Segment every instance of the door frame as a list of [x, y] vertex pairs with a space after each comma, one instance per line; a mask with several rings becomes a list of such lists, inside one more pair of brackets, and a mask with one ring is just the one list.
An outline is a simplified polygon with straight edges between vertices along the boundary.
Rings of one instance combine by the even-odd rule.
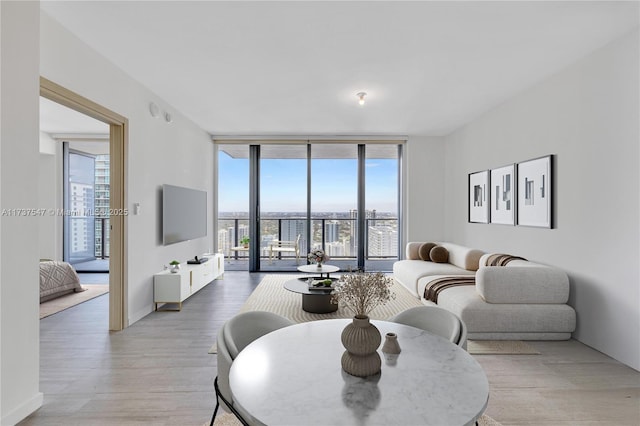
[[[49, 80], [40, 76], [40, 96], [41, 96], [110, 125], [109, 141], [110, 149], [110, 208], [112, 212], [126, 212], [126, 155], [128, 143], [128, 122], [127, 118]], [[126, 315], [128, 311], [127, 258], [127, 225], [124, 214], [110, 216], [109, 298], [109, 331], [119, 331], [128, 326]]]

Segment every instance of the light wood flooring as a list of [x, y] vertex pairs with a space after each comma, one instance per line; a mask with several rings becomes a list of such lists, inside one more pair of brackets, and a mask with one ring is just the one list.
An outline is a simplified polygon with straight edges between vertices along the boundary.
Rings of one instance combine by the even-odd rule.
[[[222, 280], [216, 280], [186, 301], [181, 312], [154, 312], [121, 332], [108, 333], [108, 298], [102, 296], [41, 320], [41, 366], [40, 389], [44, 394], [44, 405], [18, 425], [97, 425], [201, 425], [208, 423], [214, 404], [213, 380], [216, 373], [216, 357], [207, 353], [216, 338], [216, 332], [223, 322], [235, 314], [264, 275], [244, 272], [227, 272]], [[491, 393], [487, 414], [504, 425], [640, 425], [640, 373], [576, 341], [562, 342], [531, 342], [541, 355], [475, 355], [490, 380]]]

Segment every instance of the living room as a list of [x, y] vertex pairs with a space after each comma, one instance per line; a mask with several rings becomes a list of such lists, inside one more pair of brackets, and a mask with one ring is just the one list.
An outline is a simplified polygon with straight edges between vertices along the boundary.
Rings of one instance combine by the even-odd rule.
[[[63, 26], [66, 10], [51, 2], [3, 2], [0, 9], [2, 22], [1, 197], [3, 209], [38, 208], [38, 144], [38, 78], [42, 76], [127, 118], [125, 206], [140, 205], [140, 213], [125, 217], [124, 306], [125, 327], [134, 324], [154, 311], [152, 276], [172, 259], [186, 260], [213, 247], [216, 233], [212, 225], [206, 238], [168, 246], [159, 243], [158, 188], [167, 183], [202, 189], [215, 198], [215, 148], [211, 137], [235, 133], [239, 135], [360, 136], [387, 135], [406, 136], [404, 225], [402, 240], [445, 240], [491, 252], [510, 253], [563, 269], [571, 279], [570, 302], [578, 317], [574, 339], [636, 370], [640, 369], [640, 322], [638, 264], [638, 2], [549, 2], [543, 7], [531, 3], [503, 2], [506, 10], [490, 9], [499, 5], [458, 3], [453, 12], [470, 18], [503, 16], [511, 32], [492, 40], [506, 48], [483, 51], [492, 55], [449, 58], [452, 71], [472, 64], [476, 80], [442, 83], [451, 93], [424, 93], [415, 85], [415, 93], [387, 94], [392, 110], [406, 118], [399, 126], [387, 121], [390, 109], [379, 110], [385, 87], [359, 87], [365, 77], [337, 83], [335, 109], [325, 114], [308, 99], [320, 94], [299, 89], [290, 110], [305, 110], [314, 125], [301, 127], [302, 117], [273, 119], [266, 111], [276, 109], [271, 102], [289, 91], [275, 91], [273, 99], [260, 99], [250, 90], [225, 92], [233, 80], [217, 82], [218, 93], [192, 96], [212, 99], [227, 94], [207, 128], [196, 124], [197, 111], [176, 106], [186, 105], [181, 93], [161, 93], [151, 90], [163, 81], [184, 80], [208, 70], [186, 62], [180, 54], [189, 45], [160, 43], [152, 35], [140, 39], [139, 55], [156, 55], [184, 68], [185, 75], [163, 74], [162, 65], [155, 62], [144, 79], [127, 74], [125, 61], [118, 63], [75, 34], [94, 27], [98, 38], [125, 37], [125, 33], [100, 33], [90, 19]], [[39, 238], [31, 217], [2, 216], [1, 228], [2, 424], [15, 424], [43, 404], [39, 381], [39, 324], [37, 314], [37, 254], [32, 250]], [[555, 155], [553, 229], [468, 223], [468, 174], [547, 155]], [[333, 6], [292, 4], [293, 11], [269, 11], [269, 1], [261, 5], [248, 3], [222, 10], [215, 24], [228, 33], [237, 22], [227, 18], [245, 14], [245, 25], [255, 27], [257, 39], [291, 17], [317, 16], [318, 22], [329, 22]], [[224, 71], [238, 76], [234, 85], [270, 85], [246, 70], [260, 63], [259, 75], [271, 64], [255, 52], [220, 58]], [[411, 57], [381, 56], [363, 66], [362, 72], [396, 61], [395, 78], [409, 79], [415, 75], [448, 81], [446, 73], [427, 74], [429, 67], [415, 68]], [[381, 15], [359, 21], [346, 18], [365, 12], [352, 3], [342, 11], [345, 23], [360, 23], [350, 31], [335, 26], [333, 33], [356, 38], [351, 46], [368, 44], [356, 35]], [[411, 37], [429, 13], [422, 9], [404, 39], [416, 53], [446, 39], [416, 39]], [[313, 49], [292, 43], [307, 73], [320, 62]], [[120, 11], [107, 4], [97, 4], [96, 16], [122, 13], [125, 27], [131, 26], [125, 16], [144, 16], [139, 9]], [[408, 110], [405, 96], [437, 100], [432, 109]], [[170, 122], [153, 117], [148, 111], [151, 101], [172, 116]], [[347, 49], [330, 60], [365, 61], [355, 50]], [[255, 123], [245, 124], [242, 105], [257, 111]], [[358, 109], [356, 92], [370, 90], [363, 109]], [[374, 42], [380, 43], [391, 36], [385, 30]], [[274, 56], [274, 61], [284, 61], [290, 67], [292, 58]], [[347, 127], [336, 115], [353, 118]], [[338, 50], [340, 39], [337, 34], [330, 49]], [[512, 67], [523, 61], [526, 65], [516, 73]], [[431, 119], [439, 112], [449, 112], [437, 121]], [[271, 18], [260, 26], [260, 14]], [[423, 124], [431, 130], [411, 131]], [[407, 16], [383, 3], [392, 12]], [[77, 2], [80, 9], [90, 4]]]

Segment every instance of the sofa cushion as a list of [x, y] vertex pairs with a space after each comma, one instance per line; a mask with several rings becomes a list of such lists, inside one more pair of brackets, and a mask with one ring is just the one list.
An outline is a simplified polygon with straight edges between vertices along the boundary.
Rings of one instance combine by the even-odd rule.
[[[394, 262], [393, 267], [393, 272], [394, 278], [408, 289], [415, 296], [419, 298], [422, 293], [418, 293], [418, 281], [424, 277], [429, 277], [435, 275], [454, 275], [458, 274], [469, 275], [473, 275], [474, 272], [464, 270], [454, 265], [447, 263], [441, 263], [427, 262], [419, 260], [403, 260]], [[424, 292], [424, 283], [421, 288], [421, 292]]]
[[449, 254], [447, 249], [441, 246], [436, 246], [430, 249], [429, 256], [433, 262], [440, 263], [447, 263]]
[[565, 304], [538, 304], [486, 303], [472, 286], [462, 286], [448, 289], [442, 292], [438, 299], [438, 306], [445, 308], [456, 314], [466, 323], [469, 333], [570, 333], [575, 330], [576, 316], [573, 308]]
[[569, 281], [565, 272], [557, 268], [534, 266], [520, 266], [508, 267], [494, 266], [480, 268], [476, 274], [476, 288], [478, 293], [486, 302], [497, 304], [502, 303], [525, 304], [563, 304], [568, 301], [569, 293]]
[[419, 248], [419, 258], [424, 261], [431, 261], [430, 253], [433, 248], [437, 246], [436, 244], [431, 242], [426, 242], [428, 243], [423, 243]]

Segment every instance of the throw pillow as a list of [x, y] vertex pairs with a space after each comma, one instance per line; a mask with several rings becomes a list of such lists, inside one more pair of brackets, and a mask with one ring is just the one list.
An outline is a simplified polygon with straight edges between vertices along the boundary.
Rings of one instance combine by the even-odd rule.
[[425, 261], [429, 261], [431, 260], [430, 256], [430, 252], [432, 248], [436, 247], [436, 244], [431, 242], [426, 242], [428, 243], [424, 243], [420, 246], [418, 254], [420, 259]]
[[448, 260], [448, 256], [449, 254], [447, 249], [441, 246], [435, 246], [430, 250], [429, 255], [432, 261], [438, 263], [446, 263]]

